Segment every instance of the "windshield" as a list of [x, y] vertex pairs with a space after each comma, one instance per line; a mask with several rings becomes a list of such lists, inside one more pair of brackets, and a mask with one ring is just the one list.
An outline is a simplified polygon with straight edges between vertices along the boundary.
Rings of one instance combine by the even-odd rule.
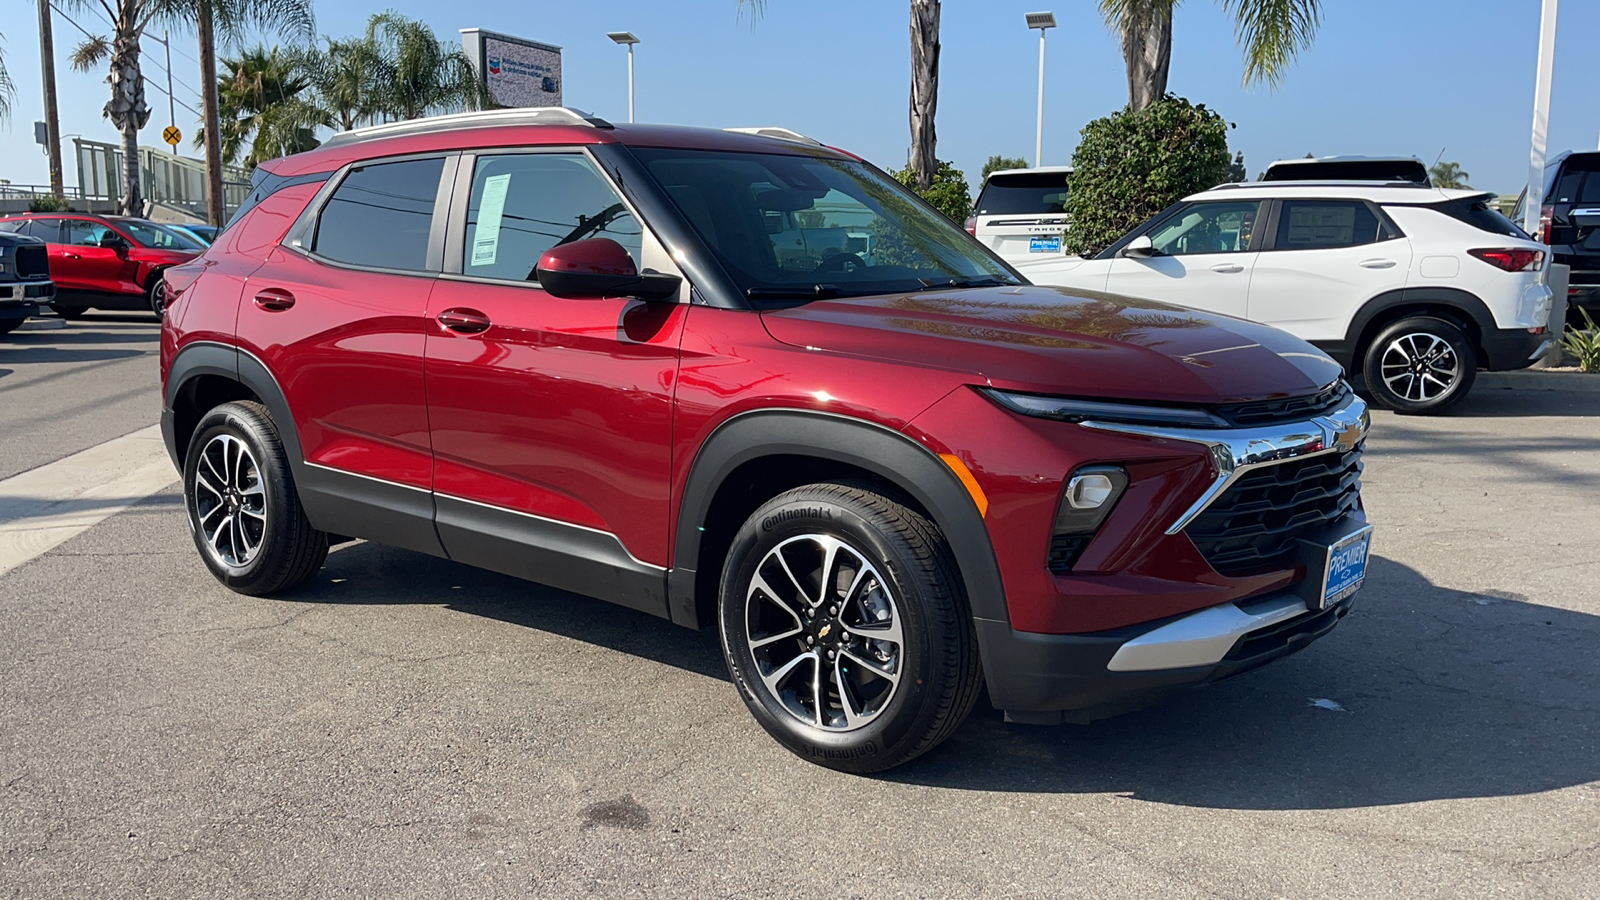
[[954, 223], [917, 202], [904, 187], [854, 160], [769, 154], [635, 148], [637, 156], [750, 300], [780, 303], [834, 296], [892, 293], [958, 286], [1020, 283], [1013, 273]]
[[1069, 173], [1063, 172], [1039, 173], [999, 174], [991, 176], [981, 192], [975, 207], [976, 215], [1061, 214], [1066, 211]]
[[142, 246], [150, 248], [178, 250], [205, 250], [205, 245], [195, 237], [152, 222], [129, 219], [116, 219], [116, 224]]

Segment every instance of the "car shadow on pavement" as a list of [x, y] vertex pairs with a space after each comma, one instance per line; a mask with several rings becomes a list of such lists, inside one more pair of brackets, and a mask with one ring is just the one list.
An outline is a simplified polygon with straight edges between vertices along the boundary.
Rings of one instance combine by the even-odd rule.
[[1374, 556], [1372, 571], [1351, 615], [1332, 634], [1295, 656], [1230, 680], [1180, 694], [1164, 705], [1094, 724], [1045, 727], [1004, 724], [998, 712], [981, 708], [945, 746], [887, 776], [890, 780], [964, 790], [1117, 794], [1160, 803], [1228, 809], [1321, 809], [1376, 806], [1442, 799], [1530, 794], [1600, 781], [1600, 691], [1600, 617], [1535, 604], [1509, 591], [1475, 594], [1439, 587], [1405, 565]]
[[[1600, 416], [1600, 392], [1589, 392], [1562, 390], [1504, 389], [1475, 389], [1442, 416], [1431, 417], [1395, 416], [1396, 421], [1427, 421], [1446, 422], [1455, 418], [1521, 418], [1575, 416]], [[1600, 385], [1600, 376], [1595, 376], [1596, 383]]]

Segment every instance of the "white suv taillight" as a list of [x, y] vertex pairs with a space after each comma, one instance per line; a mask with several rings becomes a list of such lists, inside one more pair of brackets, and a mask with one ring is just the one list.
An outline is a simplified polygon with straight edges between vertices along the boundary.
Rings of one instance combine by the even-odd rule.
[[1507, 272], [1538, 271], [1541, 267], [1545, 256], [1544, 251], [1516, 248], [1512, 249], [1468, 249], [1469, 254]]
[[964, 228], [969, 235], [976, 237], [976, 227], [977, 221], [975, 217], [968, 217], [964, 223]]

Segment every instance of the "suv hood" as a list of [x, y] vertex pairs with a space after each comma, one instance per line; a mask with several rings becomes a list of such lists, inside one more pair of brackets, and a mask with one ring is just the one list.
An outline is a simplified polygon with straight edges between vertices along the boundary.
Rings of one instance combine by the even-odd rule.
[[1240, 402], [1314, 393], [1340, 377], [1341, 367], [1316, 348], [1275, 328], [1162, 303], [1065, 288], [1018, 286], [952, 290], [819, 301], [787, 310], [763, 312], [763, 319], [772, 338], [797, 347], [963, 372], [995, 387], [1055, 395], [1204, 404]]

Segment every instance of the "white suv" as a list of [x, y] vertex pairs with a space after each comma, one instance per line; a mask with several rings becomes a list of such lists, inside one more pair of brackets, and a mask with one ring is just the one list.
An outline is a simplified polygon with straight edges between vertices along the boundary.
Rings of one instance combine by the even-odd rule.
[[1000, 170], [993, 172], [987, 178], [974, 205], [973, 215], [966, 220], [966, 230], [1002, 259], [1012, 263], [1056, 261], [1066, 258], [1062, 239], [1070, 223], [1066, 205], [1071, 166]]
[[1487, 204], [1489, 194], [1400, 183], [1281, 182], [1225, 185], [1186, 198], [1124, 236], [1095, 257], [1015, 263], [1032, 282], [1162, 300], [1274, 325], [1317, 345], [1350, 371], [1361, 373], [1373, 398], [1402, 413], [1437, 413], [1467, 394], [1479, 369], [1525, 369], [1547, 346], [1551, 293], [1547, 285], [1548, 250]]

